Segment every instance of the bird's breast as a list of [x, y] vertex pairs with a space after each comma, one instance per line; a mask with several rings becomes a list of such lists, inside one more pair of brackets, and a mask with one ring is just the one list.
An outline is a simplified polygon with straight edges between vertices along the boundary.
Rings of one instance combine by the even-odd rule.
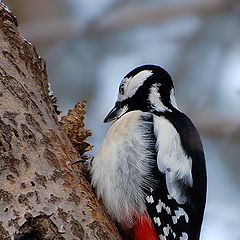
[[133, 223], [134, 219], [133, 218], [134, 212], [142, 213], [146, 211], [144, 187], [149, 189], [152, 185], [151, 180], [151, 162], [156, 160], [152, 158], [151, 148], [150, 145], [152, 145], [151, 138], [147, 136], [152, 132], [152, 120], [148, 120], [152, 118], [151, 113], [144, 113], [140, 111], [133, 111], [124, 115], [113, 124], [108, 131], [94, 159], [91, 171], [92, 173], [92, 185], [96, 188], [97, 194], [103, 201], [108, 211], [114, 218], [120, 222], [124, 221], [128, 224]]

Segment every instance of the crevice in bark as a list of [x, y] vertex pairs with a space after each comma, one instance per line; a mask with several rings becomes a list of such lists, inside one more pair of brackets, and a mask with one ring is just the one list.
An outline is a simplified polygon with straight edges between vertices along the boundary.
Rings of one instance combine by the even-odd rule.
[[57, 240], [63, 240], [64, 238], [60, 232], [58, 230], [57, 226], [50, 220], [49, 216], [43, 214], [36, 217], [32, 217], [31, 213], [26, 213], [25, 215], [26, 221], [19, 229], [18, 233], [14, 236], [14, 240], [52, 240], [50, 239]]

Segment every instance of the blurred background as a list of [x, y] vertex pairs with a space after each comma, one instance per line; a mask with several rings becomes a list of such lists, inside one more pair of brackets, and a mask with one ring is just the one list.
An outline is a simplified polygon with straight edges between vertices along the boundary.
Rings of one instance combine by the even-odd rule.
[[117, 95], [119, 83], [124, 75], [138, 65], [146, 63], [151, 63], [160, 65], [169, 71], [175, 83], [177, 102], [180, 109], [189, 115], [199, 130], [202, 137], [206, 155], [208, 171], [208, 198], [202, 236], [202, 240], [240, 240], [240, 26], [240, 2], [236, 0], [151, 0], [147, 1], [139, 0], [34, 0], [4, 0], [6, 4], [17, 16], [21, 33], [24, 37], [35, 45], [40, 55], [46, 60], [51, 87], [58, 100], [59, 107], [64, 115], [77, 101], [83, 99], [87, 100], [88, 108], [86, 122], [87, 127], [93, 130], [93, 137], [89, 140], [94, 146], [93, 155], [109, 125], [103, 124], [102, 120], [114, 104]]

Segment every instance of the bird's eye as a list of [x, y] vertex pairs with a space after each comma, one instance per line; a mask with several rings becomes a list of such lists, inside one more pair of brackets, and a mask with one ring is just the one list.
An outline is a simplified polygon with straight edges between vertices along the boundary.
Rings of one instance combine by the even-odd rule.
[[119, 93], [123, 95], [124, 93], [124, 84], [122, 83], [119, 88]]

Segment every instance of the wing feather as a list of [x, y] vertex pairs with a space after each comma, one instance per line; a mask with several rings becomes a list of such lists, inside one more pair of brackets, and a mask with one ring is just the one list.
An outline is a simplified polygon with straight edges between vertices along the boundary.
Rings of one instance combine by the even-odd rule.
[[[146, 202], [148, 211], [160, 239], [174, 240], [173, 239], [195, 240], [199, 239], [205, 203], [206, 191], [206, 176], [205, 161], [201, 141], [196, 129], [190, 120], [182, 113], [179, 112], [177, 113], [164, 113], [153, 115], [153, 133], [155, 137], [156, 145], [156, 155], [155, 168], [153, 175], [159, 182], [158, 186], [149, 190]], [[193, 169], [197, 167], [197, 171]]]

